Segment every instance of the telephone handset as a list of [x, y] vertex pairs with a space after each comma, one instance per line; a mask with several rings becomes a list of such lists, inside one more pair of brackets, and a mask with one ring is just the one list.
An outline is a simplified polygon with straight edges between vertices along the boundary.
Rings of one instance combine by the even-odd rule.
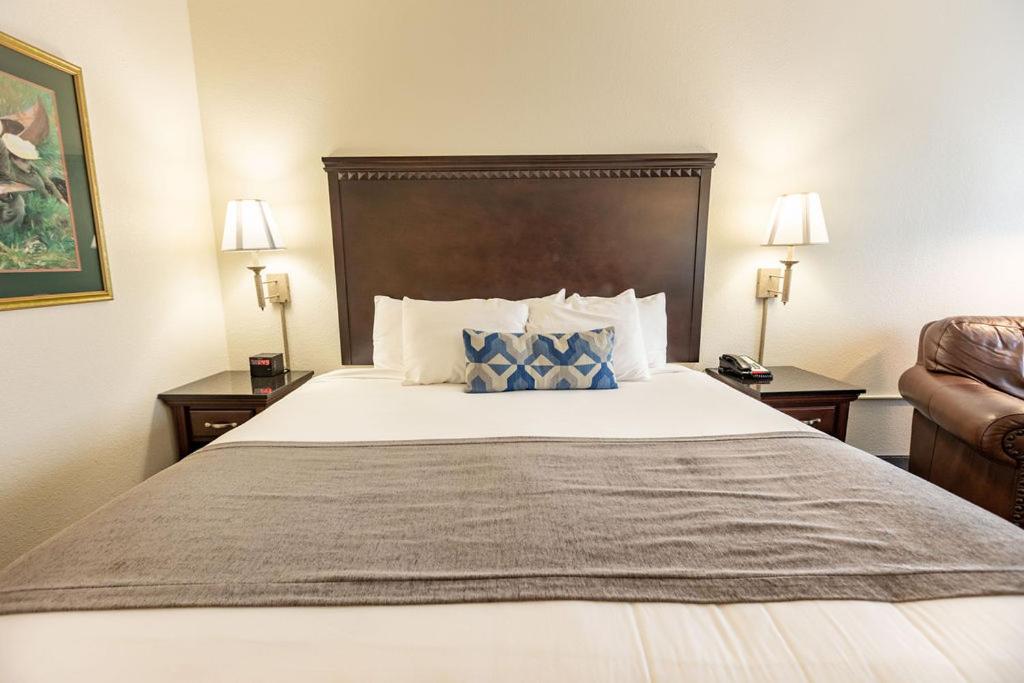
[[723, 373], [743, 379], [762, 381], [771, 381], [773, 377], [771, 372], [748, 356], [744, 355], [729, 354], [725, 354], [720, 357], [720, 362], [719, 371]]

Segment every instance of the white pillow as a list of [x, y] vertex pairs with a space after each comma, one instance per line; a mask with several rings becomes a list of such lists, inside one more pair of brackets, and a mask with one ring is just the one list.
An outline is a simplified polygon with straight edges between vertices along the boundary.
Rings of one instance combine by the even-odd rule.
[[531, 315], [526, 327], [526, 332], [576, 332], [608, 327], [615, 327], [615, 344], [613, 352], [613, 361], [616, 379], [621, 381], [646, 380], [650, 375], [634, 290], [630, 289], [615, 297], [608, 298], [572, 296], [563, 304], [544, 302], [531, 307]]
[[[402, 300], [377, 294], [374, 298], [373, 345], [373, 364], [375, 368], [403, 372], [403, 347]], [[550, 301], [565, 302], [565, 288], [547, 297], [525, 299], [520, 301], [529, 305], [541, 301]]]
[[407, 297], [402, 300], [404, 385], [465, 382], [467, 364], [462, 335], [463, 328], [502, 332], [524, 332], [530, 309], [526, 303], [497, 299], [474, 299], [455, 301], [435, 301], [415, 300]]
[[402, 332], [402, 301], [382, 295], [374, 296], [373, 345], [373, 364], [375, 368], [389, 370], [402, 371], [403, 367]]
[[648, 363], [648, 367], [652, 369], [660, 369], [665, 367], [667, 363], [667, 327], [666, 296], [664, 291], [653, 295], [637, 299], [641, 329], [644, 339]]

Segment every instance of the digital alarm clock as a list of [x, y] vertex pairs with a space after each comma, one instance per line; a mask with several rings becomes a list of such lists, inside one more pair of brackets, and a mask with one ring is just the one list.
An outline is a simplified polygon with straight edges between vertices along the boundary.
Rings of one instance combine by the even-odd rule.
[[262, 353], [249, 357], [250, 375], [254, 377], [270, 377], [279, 375], [286, 372], [284, 361], [283, 354], [279, 353]]

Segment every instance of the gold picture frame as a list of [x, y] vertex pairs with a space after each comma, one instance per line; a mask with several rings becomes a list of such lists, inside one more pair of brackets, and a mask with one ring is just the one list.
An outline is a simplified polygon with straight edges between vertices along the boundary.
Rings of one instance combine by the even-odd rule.
[[[104, 236], [82, 72], [80, 67], [0, 31], [0, 200], [14, 195], [5, 193], [13, 187], [24, 196], [31, 196], [35, 190], [22, 182], [30, 169], [51, 192], [45, 199], [62, 211], [61, 248], [67, 250], [67, 263], [56, 263], [55, 256], [48, 261], [32, 255], [53, 248], [43, 237], [28, 236], [29, 246], [17, 252], [0, 238], [0, 311], [67, 304], [93, 302], [113, 299], [106, 241]], [[33, 111], [9, 112], [3, 110], [4, 84], [13, 84], [25, 92], [48, 93], [33, 105], [47, 130], [42, 134], [53, 163], [49, 167], [58, 169], [51, 180], [21, 157], [44, 160], [31, 144], [26, 145], [19, 135], [27, 136], [30, 126], [38, 136], [40, 127], [27, 123]], [[7, 156], [21, 166], [8, 165], [15, 174], [22, 168], [20, 179], [11, 175], [4, 185], [3, 156], [8, 150], [5, 145], [29, 150], [29, 154]], [[26, 222], [25, 199], [20, 199], [20, 220], [17, 212], [4, 213], [6, 205], [0, 205], [0, 222], [8, 216], [21, 229]], [[4, 249], [9, 257], [7, 266], [2, 260]], [[8, 263], [15, 258], [22, 259], [12, 266]]]

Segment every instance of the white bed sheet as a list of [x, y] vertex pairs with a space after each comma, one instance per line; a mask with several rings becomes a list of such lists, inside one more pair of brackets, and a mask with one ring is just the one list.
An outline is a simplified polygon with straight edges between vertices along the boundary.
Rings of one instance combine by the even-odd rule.
[[[107, 681], [283, 681], [639, 681], [670, 680], [701, 681], [909, 681], [1021, 681], [1024, 670], [1024, 597], [986, 597], [893, 604], [862, 601], [812, 601], [714, 606], [664, 603], [602, 603], [567, 601], [391, 607], [225, 608], [99, 611], [0, 616], [0, 681], [102, 680]], [[803, 425], [699, 373], [679, 368], [642, 383], [626, 383], [617, 391], [466, 395], [456, 386], [401, 387], [396, 375], [352, 368], [316, 378], [267, 411], [221, 438], [225, 440], [338, 441], [536, 435], [620, 438], [724, 434], [805, 429]]]
[[618, 390], [513, 392], [488, 394], [468, 394], [460, 384], [401, 386], [401, 373], [365, 368], [342, 369], [311, 379], [306, 385], [269, 410], [221, 437], [219, 441], [363, 441], [525, 436], [630, 438], [704, 436], [813, 429], [755, 400], [750, 399], [705, 374], [679, 366], [670, 366], [647, 381], [620, 383]]

